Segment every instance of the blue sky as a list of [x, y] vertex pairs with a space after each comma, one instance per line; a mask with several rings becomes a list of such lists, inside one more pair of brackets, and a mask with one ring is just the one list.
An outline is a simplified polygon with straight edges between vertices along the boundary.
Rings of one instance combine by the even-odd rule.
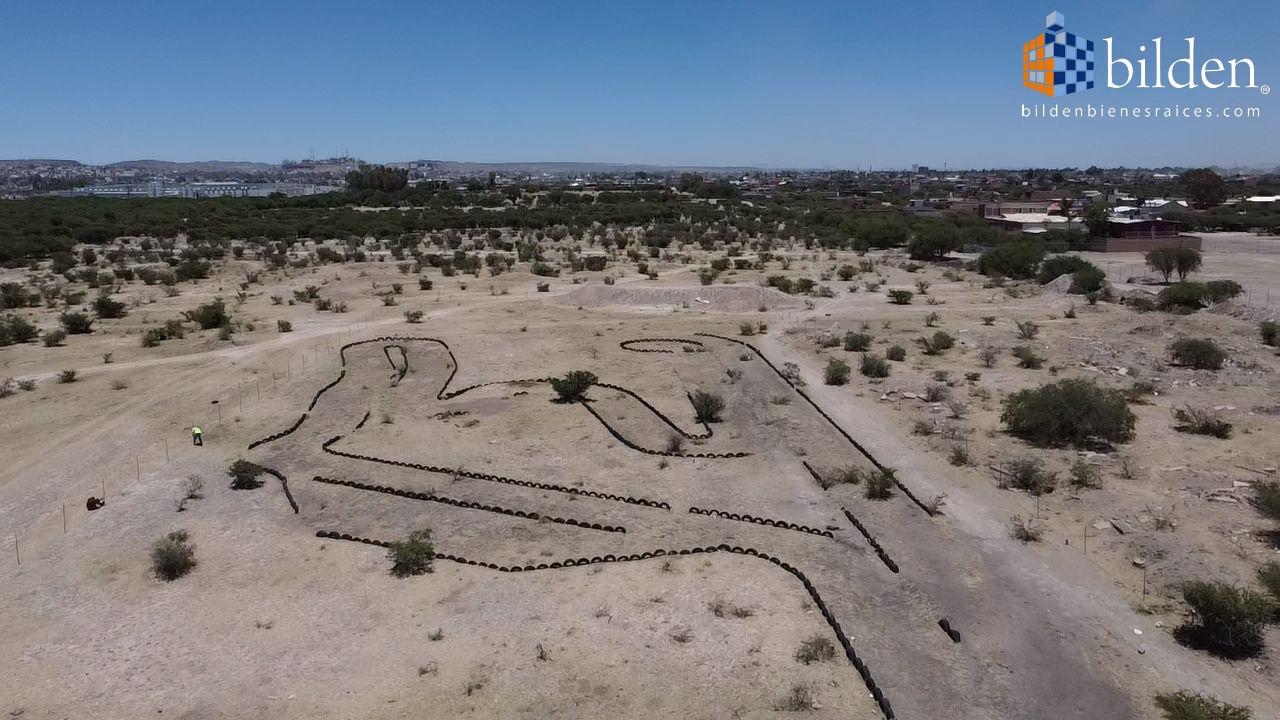
[[[561, 2], [550, 0], [511, 2], [123, 2], [112, 0], [44, 2], [0, 1], [0, 157], [66, 157], [95, 163], [142, 158], [177, 160], [231, 159], [269, 161], [348, 151], [368, 160], [583, 161], [852, 168], [910, 166], [991, 167], [1119, 165], [1280, 165], [1280, 97], [1253, 90], [1093, 90], [1063, 99], [1041, 97], [1021, 87], [1021, 44], [1042, 30], [1049, 10], [1065, 13], [1067, 29], [1099, 42], [1108, 35], [1129, 55], [1157, 34], [1175, 48], [1194, 34], [1198, 56], [1253, 58], [1259, 84], [1280, 80], [1280, 47], [1274, 41], [1280, 3], [1259, 1], [1216, 3], [1176, 0], [1125, 2], [791, 2]], [[1258, 106], [1262, 118], [1101, 120], [1022, 119], [1020, 103]]]

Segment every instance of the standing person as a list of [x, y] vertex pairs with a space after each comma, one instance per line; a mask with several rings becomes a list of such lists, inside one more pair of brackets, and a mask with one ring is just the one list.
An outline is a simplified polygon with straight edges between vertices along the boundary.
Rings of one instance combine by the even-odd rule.
[[193, 442], [193, 446], [203, 446], [202, 433], [202, 429], [198, 426], [193, 426], [191, 430]]

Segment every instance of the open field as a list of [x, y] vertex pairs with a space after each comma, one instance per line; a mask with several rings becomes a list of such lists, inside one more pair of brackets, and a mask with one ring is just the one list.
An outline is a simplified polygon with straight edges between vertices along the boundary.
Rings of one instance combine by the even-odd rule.
[[[1257, 321], [1271, 310], [1238, 301], [1188, 315], [1147, 312], [1019, 282], [993, 286], [973, 271], [909, 263], [898, 253], [809, 252], [797, 246], [757, 269], [728, 270], [701, 286], [697, 269], [718, 254], [690, 249], [696, 261], [651, 260], [652, 279], [620, 255], [602, 272], [445, 277], [428, 267], [429, 290], [390, 261], [266, 269], [255, 259], [227, 259], [173, 296], [135, 280], [113, 289], [129, 311], [53, 348], [31, 343], [0, 348], [0, 378], [36, 379], [36, 387], [1, 399], [0, 610], [7, 631], [0, 641], [0, 710], [28, 717], [472, 717], [1157, 718], [1151, 695], [1186, 688], [1250, 707], [1262, 719], [1280, 705], [1273, 655], [1227, 662], [1178, 644], [1173, 632], [1187, 614], [1178, 587], [1193, 578], [1250, 584], [1255, 568], [1276, 556], [1275, 538], [1249, 500], [1280, 463], [1280, 358], [1259, 340]], [[1119, 389], [1152, 383], [1134, 403], [1136, 437], [1109, 450], [1036, 449], [1002, 431], [1000, 402], [1016, 391], [1072, 377]], [[1227, 246], [1207, 251], [1202, 275], [1265, 288], [1276, 281], [1270, 263]], [[154, 578], [148, 556], [152, 541], [180, 527], [190, 534], [199, 564], [174, 583]], [[224, 297], [236, 331], [196, 330], [144, 348], [143, 332]], [[429, 527], [437, 556], [431, 574], [393, 578], [382, 546]], [[1219, 371], [1170, 364], [1167, 345], [1177, 337], [1213, 337], [1231, 358]], [[1189, 405], [1211, 407], [1234, 427], [1228, 439], [1178, 432], [1170, 411]], [[870, 334], [870, 355], [901, 345], [906, 354], [883, 379], [858, 374], [861, 352], [842, 347], [846, 332]], [[1005, 489], [1010, 462], [1031, 457], [1060, 479], [1053, 493]], [[547, 380], [580, 369], [599, 377], [583, 402], [560, 402]], [[240, 458], [272, 471], [255, 490], [230, 490], [226, 468]], [[761, 285], [773, 274], [817, 279], [830, 296], [787, 294]], [[725, 399], [719, 422], [698, 422], [687, 394], [702, 389]], [[897, 470], [886, 499], [868, 499], [866, 488], [883, 467]], [[823, 368], [834, 358], [854, 367], [848, 385], [825, 385]], [[1065, 480], [1079, 461], [1096, 469], [1100, 487], [1073, 487]], [[833, 648], [832, 657], [802, 663], [795, 654], [810, 637]], [[1046, 360], [1040, 369], [1018, 367], [1010, 350], [1025, 344]], [[925, 355], [917, 338], [946, 331], [955, 347]], [[58, 308], [21, 309], [44, 331], [58, 326]], [[295, 295], [308, 286], [346, 312], [325, 312]], [[1036, 544], [1010, 537], [1013, 516], [1042, 535]], [[887, 304], [886, 289], [912, 289], [911, 305]], [[830, 277], [836, 266], [871, 264], [848, 281]], [[204, 427], [204, 447], [191, 447], [190, 426]], [[860, 480], [822, 487], [842, 469]], [[192, 477], [202, 481], [199, 497], [182, 501]], [[23, 282], [31, 271], [5, 270], [3, 281]], [[86, 511], [87, 496], [105, 497], [105, 507]], [[1096, 256], [1100, 266], [1142, 261]]]

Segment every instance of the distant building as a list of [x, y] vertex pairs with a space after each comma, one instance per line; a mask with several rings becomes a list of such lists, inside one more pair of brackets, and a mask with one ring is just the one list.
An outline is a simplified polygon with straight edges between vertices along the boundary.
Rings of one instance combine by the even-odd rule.
[[1197, 249], [1201, 248], [1200, 238], [1181, 234], [1181, 223], [1169, 220], [1140, 218], [1113, 217], [1108, 220], [1106, 236], [1093, 238], [1089, 242], [1089, 249], [1093, 251], [1110, 252], [1145, 252], [1162, 247], [1183, 247]]

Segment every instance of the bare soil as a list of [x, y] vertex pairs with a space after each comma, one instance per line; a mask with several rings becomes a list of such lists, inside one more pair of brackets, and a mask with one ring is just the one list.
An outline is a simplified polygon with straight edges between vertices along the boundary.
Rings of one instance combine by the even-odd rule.
[[[804, 686], [817, 706], [804, 717], [885, 717], [835, 634], [838, 625], [898, 718], [1153, 718], [1152, 693], [1191, 688], [1268, 714], [1279, 702], [1272, 656], [1228, 664], [1175, 644], [1170, 632], [1183, 618], [1176, 585], [1193, 577], [1243, 583], [1273, 553], [1248, 488], [1278, 465], [1276, 355], [1259, 343], [1254, 320], [1205, 312], [1182, 318], [1019, 288], [988, 288], [971, 272], [945, 278], [937, 267], [909, 272], [893, 256], [875, 258], [887, 285], [868, 293], [865, 276], [825, 282], [835, 297], [805, 300], [761, 288], [762, 272], [728, 271], [715, 286], [697, 286], [696, 267], [665, 263], [656, 282], [626, 266], [611, 287], [595, 272], [557, 278], [543, 294], [530, 274], [440, 278], [429, 292], [385, 262], [264, 273], [240, 304], [233, 296], [251, 262], [234, 261], [173, 297], [132, 282], [117, 297], [137, 300], [128, 315], [51, 349], [35, 344], [0, 349], [0, 376], [38, 379], [37, 389], [2, 399], [0, 612], [7, 632], [0, 642], [0, 709], [25, 717], [651, 717], [783, 717], [792, 687]], [[1138, 439], [1107, 454], [1030, 448], [1001, 432], [998, 402], [1011, 391], [1066, 377], [1089, 377], [1116, 388], [1149, 379], [1158, 392], [1137, 406]], [[390, 542], [427, 526], [439, 554], [507, 567], [708, 547], [716, 551], [511, 572], [437, 558], [432, 574], [394, 579], [383, 547], [316, 535], [323, 531]], [[1104, 486], [1033, 497], [999, 487], [1000, 467], [1029, 455], [1061, 475], [1079, 458], [1100, 467]], [[139, 332], [220, 295], [241, 326], [226, 342], [207, 330], [143, 349]], [[865, 326], [877, 354], [894, 342], [908, 349], [885, 381], [857, 376], [858, 355], [815, 340]], [[199, 565], [172, 584], [151, 576], [149, 544], [176, 527], [190, 532]], [[806, 468], [874, 470], [874, 461], [895, 468], [901, 485], [887, 501], [867, 500], [860, 484], [821, 489]], [[1169, 365], [1165, 346], [1179, 335], [1214, 337], [1233, 357], [1223, 371], [1194, 371]], [[1236, 426], [1227, 441], [1177, 432], [1169, 411], [1187, 403], [1215, 407]], [[634, 393], [594, 386], [588, 405], [558, 403], [543, 380], [578, 368]], [[298, 512], [272, 476], [258, 490], [229, 490], [226, 467], [240, 457], [282, 473]], [[705, 439], [685, 394], [701, 388], [724, 396], [726, 408]], [[344, 314], [270, 301], [309, 284], [350, 306]], [[916, 343], [929, 312], [959, 343], [942, 356], [922, 356]], [[815, 277], [857, 257], [795, 252], [788, 275]], [[847, 358], [856, 373], [847, 387], [821, 384], [827, 357]], [[794, 653], [811, 636], [832, 642], [835, 658], [803, 665]], [[1007, 350], [1028, 341], [1047, 359], [1043, 370], [1017, 369]], [[1014, 514], [1044, 529], [1044, 541], [1026, 546], [1008, 535]], [[932, 283], [910, 306], [887, 305], [884, 291]], [[946, 387], [963, 411], [919, 398], [932, 382]], [[766, 363], [796, 362], [804, 385], [791, 386]], [[1033, 319], [1042, 327], [1035, 340], [1019, 341], [1012, 321]], [[686, 342], [633, 346], [670, 352], [635, 352], [622, 341], [680, 337]], [[200, 497], [176, 506], [190, 477], [204, 481]], [[770, 525], [690, 512], [691, 508], [774, 520]], [[720, 548], [750, 548], [786, 562], [799, 576], [765, 559]], [[56, 310], [23, 310], [45, 328], [56, 326]], [[946, 462], [953, 444], [968, 447], [969, 467]], [[306, 411], [297, 431], [249, 450], [250, 443], [289, 428]], [[844, 512], [849, 510], [899, 571], [887, 564]], [[941, 514], [930, 516], [906, 492], [925, 503], [945, 493]], [[394, 282], [404, 284], [395, 307], [376, 297]], [[984, 346], [1002, 349], [993, 369], [977, 361]], [[669, 509], [593, 496], [599, 494], [666, 502]], [[1221, 266], [1249, 270], [1209, 253], [1204, 275]], [[738, 336], [741, 322], [767, 325], [764, 335]], [[106, 507], [89, 513], [84, 500], [105, 491]], [[190, 425], [205, 428], [205, 447], [191, 447]], [[73, 384], [53, 379], [63, 368], [81, 371]], [[424, 310], [423, 323], [405, 323], [403, 310]], [[957, 644], [938, 626], [944, 617], [961, 636]], [[414, 492], [480, 507], [405, 497]], [[350, 457], [432, 466], [440, 472]], [[921, 420], [940, 433], [913, 434]]]

